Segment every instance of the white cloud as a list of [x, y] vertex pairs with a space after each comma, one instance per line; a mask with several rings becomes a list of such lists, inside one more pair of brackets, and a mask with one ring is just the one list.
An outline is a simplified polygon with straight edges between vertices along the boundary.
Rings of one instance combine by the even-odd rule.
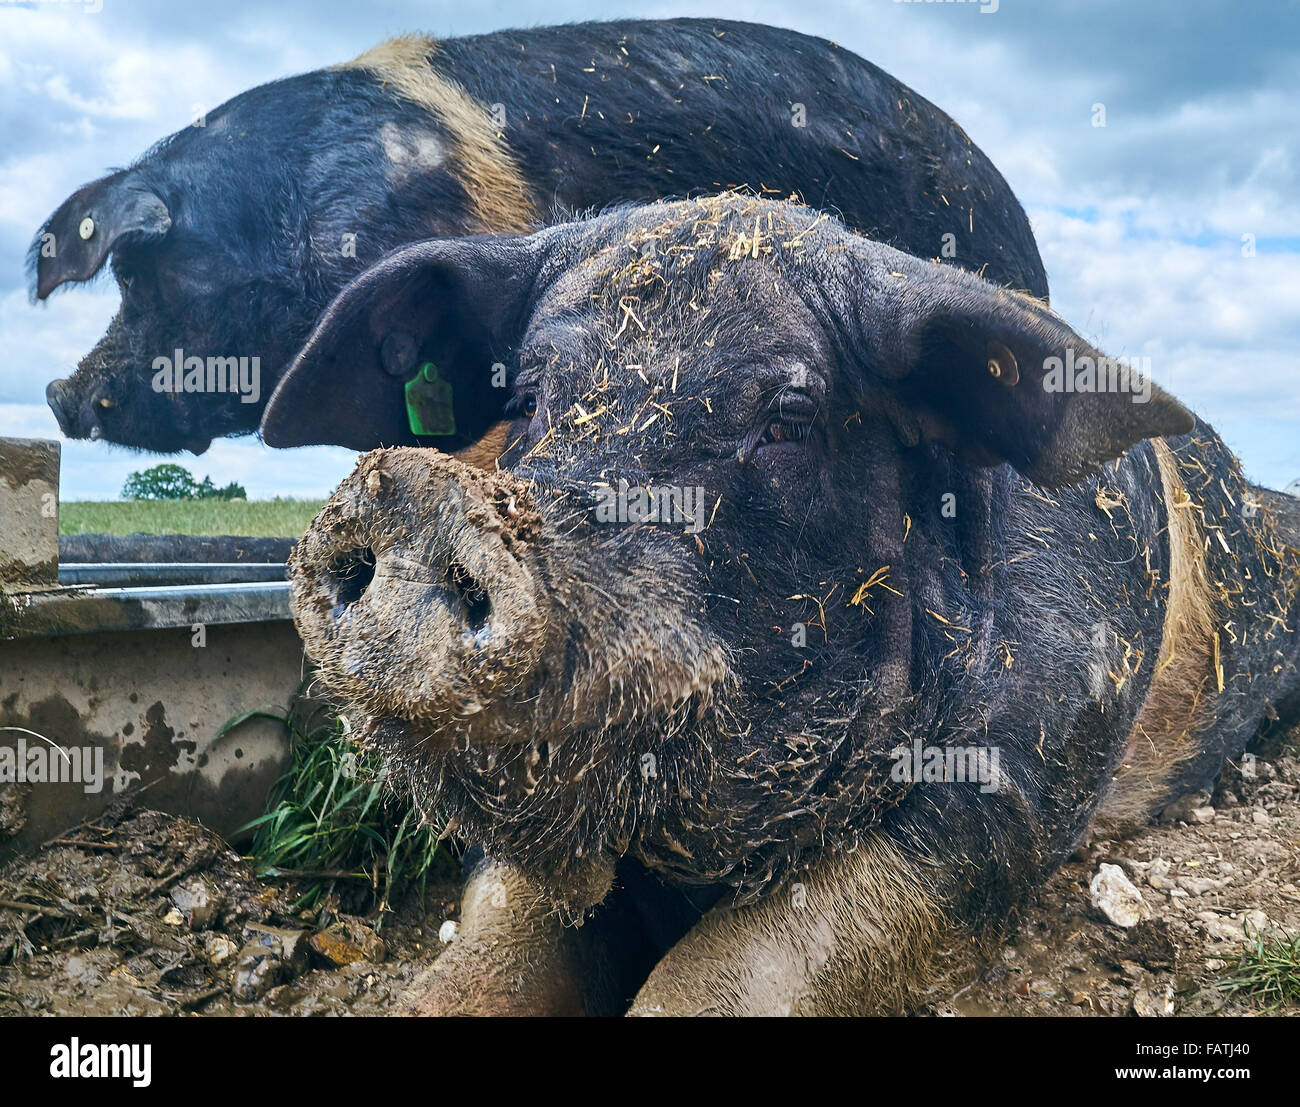
[[97, 342], [116, 313], [119, 299], [115, 284], [105, 283], [89, 289], [80, 289], [54, 296], [43, 304], [32, 304], [25, 289], [17, 289], [0, 296], [0, 333], [6, 371], [0, 368], [0, 400], [40, 402], [48, 380], [69, 375], [80, 360]]
[[1051, 281], [1053, 306], [1075, 326], [1111, 353], [1130, 354], [1159, 350], [1167, 364], [1152, 366], [1157, 377], [1178, 391], [1233, 410], [1267, 411], [1272, 417], [1300, 418], [1300, 396], [1294, 386], [1296, 374], [1295, 336], [1300, 332], [1300, 267], [1294, 254], [1276, 253], [1244, 257], [1235, 242], [1203, 246], [1172, 240], [1133, 237], [1122, 219], [1110, 214], [1092, 222], [1050, 210], [1034, 211], [1035, 228]]

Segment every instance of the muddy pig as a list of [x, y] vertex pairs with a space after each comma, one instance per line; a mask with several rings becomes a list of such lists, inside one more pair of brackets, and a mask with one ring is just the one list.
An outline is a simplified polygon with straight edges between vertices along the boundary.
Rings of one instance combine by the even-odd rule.
[[[163, 451], [204, 451], [215, 436], [253, 433], [272, 390], [324, 307], [343, 286], [392, 248], [433, 236], [522, 231], [550, 222], [557, 208], [570, 211], [738, 187], [836, 209], [850, 226], [921, 256], [945, 256], [998, 282], [1045, 297], [1048, 287], [1027, 219], [1001, 175], [948, 116], [868, 62], [825, 41], [768, 26], [702, 19], [581, 24], [440, 40], [416, 36], [392, 39], [346, 64], [255, 87], [165, 139], [131, 166], [85, 186], [65, 200], [32, 242], [33, 293], [42, 300], [63, 284], [88, 280], [109, 263], [123, 297], [117, 319], [69, 379], [51, 382], [46, 394], [65, 434]], [[419, 423], [401, 406], [378, 440], [389, 446], [474, 439], [471, 411], [457, 425]], [[323, 429], [304, 417], [290, 445], [330, 443], [360, 449], [376, 444], [370, 427]], [[398, 391], [416, 369], [396, 342], [388, 365]]]
[[387, 333], [441, 330], [459, 375], [486, 374], [492, 348], [515, 349], [502, 455], [480, 467], [428, 448], [368, 452], [322, 511], [291, 559], [294, 617], [324, 682], [422, 809], [486, 851], [466, 890], [464, 929], [411, 1002], [416, 1011], [631, 1011], [635, 1013], [856, 1013], [907, 1008], [935, 965], [936, 952], [990, 936], [1077, 845], [1095, 817], [1130, 826], [1209, 781], [1265, 726], [1294, 719], [1300, 706], [1296, 598], [1300, 536], [1292, 501], [1251, 486], [1215, 432], [1147, 379], [1097, 351], [1037, 300], [853, 234], [833, 218], [799, 206], [732, 194], [625, 208], [529, 235], [435, 241], [404, 248], [359, 279], [331, 306], [267, 412], [268, 422], [312, 417], [294, 393], [377, 380]]

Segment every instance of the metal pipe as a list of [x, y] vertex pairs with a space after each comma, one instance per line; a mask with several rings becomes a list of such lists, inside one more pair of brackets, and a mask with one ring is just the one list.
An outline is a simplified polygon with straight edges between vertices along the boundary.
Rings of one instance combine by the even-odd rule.
[[285, 580], [286, 566], [280, 563], [206, 562], [101, 562], [60, 564], [57, 576], [61, 585], [124, 586], [157, 586], [247, 583]]
[[288, 581], [245, 583], [138, 587], [64, 588], [13, 593], [5, 597], [7, 610], [0, 611], [0, 639], [65, 636], [101, 632], [240, 623], [275, 622], [290, 619]]

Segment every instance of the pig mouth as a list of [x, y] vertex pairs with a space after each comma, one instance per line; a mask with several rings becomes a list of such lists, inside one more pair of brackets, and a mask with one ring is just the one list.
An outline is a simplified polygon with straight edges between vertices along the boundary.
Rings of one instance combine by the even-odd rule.
[[71, 440], [99, 441], [164, 454], [186, 451], [196, 456], [204, 454], [211, 446], [213, 436], [186, 426], [188, 419], [176, 419], [170, 410], [155, 411], [152, 415], [132, 411], [132, 405], [123, 406], [116, 397], [118, 391], [102, 383], [88, 387], [75, 376], [69, 380], [53, 380], [46, 387], [46, 401], [64, 436]]

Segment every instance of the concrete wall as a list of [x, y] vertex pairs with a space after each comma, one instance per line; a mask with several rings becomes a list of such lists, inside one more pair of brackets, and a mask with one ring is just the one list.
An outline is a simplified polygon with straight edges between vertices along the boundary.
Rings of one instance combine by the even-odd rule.
[[0, 586], [50, 587], [57, 584], [58, 550], [58, 506], [60, 447], [56, 441], [0, 437], [0, 566]]
[[[288, 743], [284, 727], [268, 720], [250, 720], [220, 738], [217, 731], [232, 717], [262, 705], [282, 714], [302, 680], [302, 649], [291, 622], [208, 625], [205, 646], [195, 646], [190, 628], [118, 632], [0, 641], [0, 767], [7, 747], [11, 764], [21, 746], [49, 748], [42, 737], [60, 745], [93, 773], [93, 755], [87, 763], [81, 750], [102, 750], [103, 789], [93, 793], [77, 782], [0, 783], [0, 858], [36, 845], [99, 811], [127, 789], [141, 789], [143, 805], [192, 816], [226, 835], [263, 812], [269, 788], [287, 767]], [[70, 762], [53, 753], [45, 762], [61, 761], [67, 771]]]

